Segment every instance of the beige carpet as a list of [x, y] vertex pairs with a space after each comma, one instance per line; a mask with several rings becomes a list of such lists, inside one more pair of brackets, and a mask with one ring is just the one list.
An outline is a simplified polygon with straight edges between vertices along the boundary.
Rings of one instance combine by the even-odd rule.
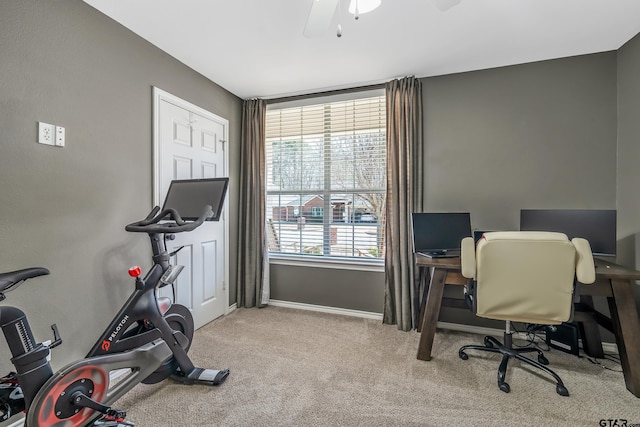
[[[232, 373], [223, 385], [214, 387], [180, 385], [169, 380], [155, 385], [139, 385], [114, 405], [126, 410], [137, 426], [494, 426], [575, 426], [598, 427], [601, 419], [627, 419], [629, 424], [640, 423], [640, 400], [626, 390], [622, 373], [607, 370], [587, 360], [553, 350], [546, 353], [552, 368], [561, 376], [571, 395], [563, 398], [555, 393], [555, 384], [544, 374], [533, 373], [518, 363], [511, 362], [506, 378], [512, 390], [508, 395], [497, 389], [496, 378], [499, 356], [472, 352], [468, 361], [460, 360], [456, 352], [461, 345], [481, 342], [482, 336], [456, 332], [437, 330], [432, 361], [427, 362], [416, 360], [419, 333], [398, 331], [395, 326], [382, 325], [379, 321], [275, 307], [261, 309], [239, 309], [197, 331], [189, 354], [197, 366], [216, 368], [229, 367]], [[607, 367], [619, 370], [619, 365], [605, 360]]]

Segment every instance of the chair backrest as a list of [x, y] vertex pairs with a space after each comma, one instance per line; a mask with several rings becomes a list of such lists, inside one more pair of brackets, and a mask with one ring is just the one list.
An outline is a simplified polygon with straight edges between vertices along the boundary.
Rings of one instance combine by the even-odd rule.
[[474, 278], [476, 282], [474, 299], [477, 315], [486, 318], [541, 324], [559, 324], [570, 319], [572, 310], [574, 283], [577, 274], [579, 282], [592, 283], [595, 279], [595, 272], [590, 247], [586, 240], [577, 238], [570, 241], [565, 234], [552, 232], [520, 232], [496, 232], [486, 233], [473, 248], [473, 239], [463, 241], [462, 260], [462, 270], [465, 277]]

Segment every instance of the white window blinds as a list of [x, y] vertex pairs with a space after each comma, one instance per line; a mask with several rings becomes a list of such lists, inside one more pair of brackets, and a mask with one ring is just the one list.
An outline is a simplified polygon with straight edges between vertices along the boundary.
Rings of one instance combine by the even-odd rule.
[[266, 218], [270, 252], [312, 257], [353, 257], [382, 258], [384, 251], [384, 215], [386, 192], [386, 118], [385, 97], [383, 95], [281, 108], [271, 105], [266, 114], [266, 150], [267, 188]]

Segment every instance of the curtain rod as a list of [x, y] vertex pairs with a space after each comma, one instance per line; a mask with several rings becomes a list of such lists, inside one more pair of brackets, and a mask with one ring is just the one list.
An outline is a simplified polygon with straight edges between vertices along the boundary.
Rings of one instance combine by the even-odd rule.
[[326, 96], [345, 93], [357, 92], [365, 90], [379, 89], [383, 89], [385, 86], [384, 82], [379, 84], [376, 84], [343, 89], [332, 90], [324, 92], [318, 92], [291, 96], [268, 99], [265, 100], [267, 104], [284, 102], [289, 101], [311, 98], [321, 96]]

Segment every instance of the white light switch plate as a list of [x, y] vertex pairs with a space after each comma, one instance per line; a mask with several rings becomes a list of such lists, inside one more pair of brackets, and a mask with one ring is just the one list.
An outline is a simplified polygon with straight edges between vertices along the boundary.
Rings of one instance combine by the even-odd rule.
[[65, 145], [65, 128], [60, 126], [56, 126], [55, 129], [55, 145], [60, 147], [64, 147]]

